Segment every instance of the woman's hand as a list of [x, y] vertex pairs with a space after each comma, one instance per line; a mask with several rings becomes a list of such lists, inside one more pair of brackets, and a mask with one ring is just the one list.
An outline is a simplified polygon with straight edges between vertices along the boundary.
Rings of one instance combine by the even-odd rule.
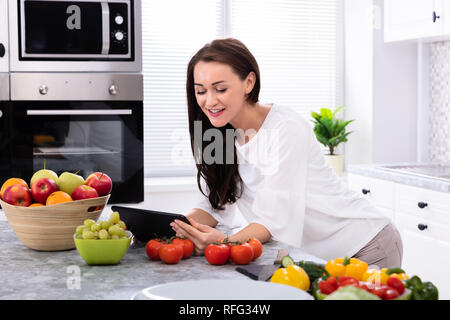
[[223, 239], [227, 237], [227, 236], [218, 230], [209, 226], [203, 224], [197, 223], [194, 219], [187, 217], [191, 225], [185, 223], [181, 221], [176, 219], [170, 224], [172, 228], [176, 233], [177, 236], [189, 238], [194, 244], [195, 248], [195, 254], [200, 255], [204, 254], [205, 247], [212, 243]]

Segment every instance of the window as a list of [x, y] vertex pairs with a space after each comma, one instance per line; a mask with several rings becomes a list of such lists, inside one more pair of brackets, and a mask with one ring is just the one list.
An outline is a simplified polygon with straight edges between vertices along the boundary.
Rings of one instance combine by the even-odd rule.
[[342, 75], [342, 0], [200, 0], [180, 1], [170, 0], [160, 1], [146, 0], [142, 2], [143, 27], [144, 118], [145, 176], [173, 176], [194, 175], [196, 171], [190, 148], [185, 87], [187, 65], [192, 55], [206, 43], [217, 38], [234, 37], [244, 42], [256, 58], [260, 67], [262, 87], [259, 100], [263, 103], [275, 103], [292, 107], [309, 120], [311, 111], [316, 111], [323, 107], [335, 108], [342, 103], [343, 84]]

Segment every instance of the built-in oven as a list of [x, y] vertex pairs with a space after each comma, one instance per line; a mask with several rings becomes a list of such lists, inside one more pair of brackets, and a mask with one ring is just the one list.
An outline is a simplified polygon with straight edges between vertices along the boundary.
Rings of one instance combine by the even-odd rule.
[[11, 172], [11, 148], [10, 131], [10, 127], [9, 120], [10, 122], [9, 111], [10, 111], [9, 104], [9, 73], [0, 73], [0, 183], [3, 183], [9, 172]]
[[94, 73], [66, 74], [48, 74], [30, 73], [30, 74], [10, 74], [10, 87], [11, 101], [4, 103], [0, 125], [8, 129], [0, 131], [8, 135], [2, 138], [0, 132], [1, 166], [0, 177], [4, 180], [10, 177], [18, 177], [29, 179], [35, 171], [45, 168], [53, 170], [58, 174], [66, 171], [80, 174], [85, 178], [92, 173], [99, 171], [107, 173], [114, 183], [109, 203], [135, 203], [144, 201], [143, 151], [143, 96], [142, 92], [143, 82], [142, 75], [132, 74], [98, 74]]
[[61, 0], [9, 0], [9, 8], [10, 67], [11, 72], [71, 72], [75, 71], [130, 72], [141, 72], [142, 61], [141, 52], [141, 0], [77, 0], [73, 1]]

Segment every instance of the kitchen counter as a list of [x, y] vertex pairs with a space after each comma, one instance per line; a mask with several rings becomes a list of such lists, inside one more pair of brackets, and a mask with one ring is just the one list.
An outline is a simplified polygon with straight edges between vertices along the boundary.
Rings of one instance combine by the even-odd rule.
[[413, 166], [418, 164], [410, 163], [398, 163], [392, 164], [375, 164], [353, 165], [349, 165], [347, 168], [347, 174], [355, 174], [362, 175], [403, 184], [443, 192], [450, 192], [450, 179], [440, 179], [430, 176], [422, 176], [405, 172], [404, 171], [389, 169], [387, 170], [382, 167], [401, 166]]
[[[237, 266], [231, 263], [221, 266], [210, 265], [203, 256], [193, 256], [174, 265], [167, 265], [160, 261], [152, 261], [147, 258], [144, 247], [135, 245], [131, 246], [119, 264], [110, 266], [90, 266], [85, 263], [76, 249], [57, 252], [41, 252], [30, 249], [23, 245], [15, 235], [7, 221], [0, 221], [0, 248], [2, 260], [0, 299], [27, 299], [74, 300], [87, 299], [91, 300], [106, 299], [129, 299], [136, 293], [143, 289], [154, 285], [177, 281], [201, 279], [226, 279], [255, 281], [234, 270]], [[263, 254], [252, 264], [271, 264], [277, 255], [278, 249], [288, 249], [291, 256], [296, 260], [309, 260], [323, 263], [325, 262], [298, 249], [289, 248], [275, 241], [264, 244]], [[99, 218], [107, 219], [107, 214]], [[219, 226], [222, 231], [227, 230]]]

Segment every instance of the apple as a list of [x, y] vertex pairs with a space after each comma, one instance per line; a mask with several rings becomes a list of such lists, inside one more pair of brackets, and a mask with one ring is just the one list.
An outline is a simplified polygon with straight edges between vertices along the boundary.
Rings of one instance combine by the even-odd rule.
[[59, 177], [57, 182], [57, 186], [58, 186], [60, 190], [65, 192], [71, 196], [74, 190], [79, 186], [85, 184], [85, 181], [83, 177], [79, 175], [73, 173], [67, 172], [63, 172]]
[[32, 196], [30, 191], [31, 190], [26, 187], [25, 186], [16, 184], [9, 187], [5, 190], [3, 196], [3, 200], [7, 203], [12, 205], [28, 207], [32, 202]]
[[33, 175], [30, 182], [30, 187], [32, 187], [34, 182], [39, 179], [42, 178], [48, 178], [52, 180], [57, 184], [58, 176], [54, 171], [47, 169], [41, 169], [33, 174]]
[[39, 203], [45, 204], [47, 199], [50, 194], [54, 192], [59, 190], [57, 185], [55, 181], [49, 178], [41, 178], [33, 182], [31, 189], [31, 193], [34, 200]]
[[81, 185], [76, 188], [75, 189], [72, 194], [72, 199], [74, 200], [78, 200], [94, 198], [98, 197], [98, 194], [96, 190], [92, 187], [85, 185]]
[[106, 174], [102, 172], [95, 172], [88, 176], [88, 177], [85, 184], [92, 187], [97, 190], [99, 196], [101, 197], [107, 195], [111, 192], [112, 186], [112, 181], [110, 177]]

